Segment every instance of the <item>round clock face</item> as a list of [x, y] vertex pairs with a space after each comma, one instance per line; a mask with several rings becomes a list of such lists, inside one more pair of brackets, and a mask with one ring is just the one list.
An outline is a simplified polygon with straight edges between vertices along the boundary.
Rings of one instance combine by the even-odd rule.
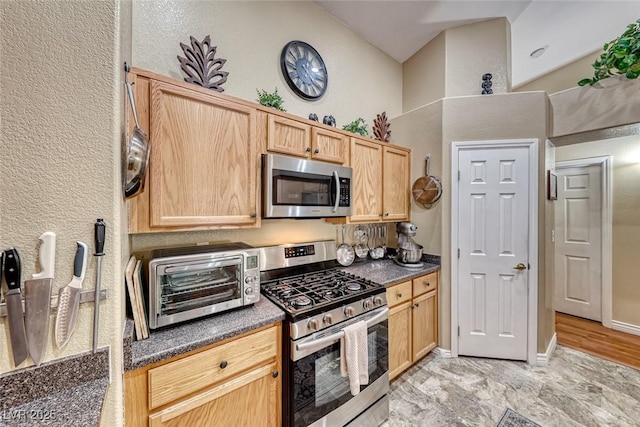
[[324, 62], [318, 52], [310, 45], [301, 41], [290, 41], [282, 50], [280, 63], [284, 78], [289, 86], [296, 94], [305, 99], [310, 100], [316, 100], [322, 97], [326, 91], [328, 80], [328, 75]]

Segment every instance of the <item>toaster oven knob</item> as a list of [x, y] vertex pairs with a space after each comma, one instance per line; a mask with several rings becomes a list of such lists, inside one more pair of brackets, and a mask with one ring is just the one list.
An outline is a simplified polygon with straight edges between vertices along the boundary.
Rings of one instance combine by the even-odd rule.
[[353, 307], [352, 306], [348, 306], [344, 309], [344, 313], [346, 317], [352, 317], [355, 313], [355, 311]]
[[326, 325], [332, 325], [333, 322], [332, 317], [330, 314], [327, 314], [323, 316], [323, 323]]
[[373, 304], [372, 300], [368, 299], [363, 302], [363, 307], [366, 311], [367, 310], [372, 308], [374, 304]]
[[307, 324], [308, 329], [314, 331], [318, 330], [318, 323], [316, 319], [310, 319]]
[[245, 289], [245, 294], [250, 295], [252, 295], [254, 291], [253, 288], [250, 287]]
[[378, 296], [373, 299], [374, 306], [381, 306], [384, 302], [382, 298]]
[[254, 279], [254, 277], [252, 276], [247, 276], [245, 279], [245, 283], [248, 284], [249, 284], [253, 283]]

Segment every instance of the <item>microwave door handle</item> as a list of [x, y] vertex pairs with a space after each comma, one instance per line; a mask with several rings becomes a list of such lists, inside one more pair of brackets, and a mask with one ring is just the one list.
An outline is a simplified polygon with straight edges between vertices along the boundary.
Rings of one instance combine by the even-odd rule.
[[339, 182], [340, 178], [337, 171], [333, 170], [333, 174], [335, 185], [335, 202], [333, 207], [332, 212], [337, 212], [339, 206], [340, 198], [340, 184]]
[[[302, 352], [307, 350], [326, 347], [326, 345], [336, 341], [344, 336], [345, 334], [343, 330], [341, 330], [332, 335], [308, 342], [306, 343], [296, 344], [296, 351]], [[372, 326], [388, 318], [389, 309], [386, 307], [374, 316], [366, 321], [368, 327]]]

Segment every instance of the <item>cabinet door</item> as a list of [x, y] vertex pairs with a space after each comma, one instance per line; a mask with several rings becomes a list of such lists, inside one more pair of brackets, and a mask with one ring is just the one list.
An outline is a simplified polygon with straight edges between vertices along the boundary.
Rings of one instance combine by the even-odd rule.
[[258, 156], [255, 144], [256, 124], [254, 109], [159, 81], [151, 81], [151, 110], [150, 219], [151, 227], [226, 225], [256, 224], [257, 202]]
[[412, 354], [411, 347], [412, 343], [411, 336], [411, 326], [412, 318], [411, 301], [392, 307], [389, 312], [388, 322], [389, 334], [389, 374], [390, 380], [395, 378], [412, 364]]
[[339, 133], [320, 128], [312, 127], [312, 159], [340, 164], [344, 164], [348, 163], [349, 157], [349, 138]]
[[412, 348], [413, 352], [412, 357], [414, 362], [426, 355], [430, 351], [437, 346], [437, 292], [433, 291], [413, 299], [413, 311], [412, 315], [413, 319], [413, 337]]
[[308, 157], [311, 151], [311, 126], [292, 120], [275, 115], [269, 114], [268, 125], [267, 151], [281, 153], [287, 155], [301, 157]]
[[257, 368], [218, 386], [198, 394], [149, 416], [149, 427], [216, 426], [270, 426], [275, 427], [280, 425], [280, 385], [281, 377], [277, 369], [276, 363]]
[[352, 215], [349, 220], [352, 222], [376, 222], [380, 220], [382, 212], [382, 194], [380, 190], [382, 187], [382, 146], [378, 144], [355, 138], [351, 138], [351, 166], [353, 169], [353, 183]]
[[410, 202], [410, 153], [405, 151], [385, 146], [383, 157], [383, 165], [384, 169], [383, 193], [384, 221], [397, 221], [409, 220]]

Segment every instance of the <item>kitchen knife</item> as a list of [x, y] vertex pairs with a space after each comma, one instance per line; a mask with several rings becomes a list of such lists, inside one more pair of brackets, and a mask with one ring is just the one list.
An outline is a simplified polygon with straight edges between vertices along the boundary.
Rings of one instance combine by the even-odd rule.
[[60, 349], [66, 345], [74, 329], [76, 322], [81, 290], [86, 270], [88, 247], [85, 243], [77, 241], [77, 249], [74, 261], [74, 270], [73, 277], [69, 284], [59, 291], [58, 305], [55, 328], [55, 338], [57, 347]]
[[54, 232], [44, 232], [40, 237], [39, 261], [41, 269], [40, 273], [34, 273], [31, 280], [25, 281], [24, 287], [25, 299], [25, 325], [29, 354], [36, 365], [40, 364], [47, 347], [49, 332], [50, 308], [52, 287], [55, 265], [55, 252], [56, 236]]
[[104, 249], [106, 226], [104, 219], [99, 218], [94, 225], [94, 234], [96, 251], [94, 255], [96, 258], [96, 280], [94, 292], [94, 318], [93, 341], [93, 353], [96, 353], [98, 344], [99, 318], [100, 292], [101, 266], [102, 256], [104, 256]]
[[20, 288], [21, 270], [19, 254], [16, 249], [11, 248], [4, 252], [4, 272], [7, 285], [8, 291], [5, 297], [8, 316], [9, 330], [15, 367], [19, 366], [27, 357], [27, 345]]

